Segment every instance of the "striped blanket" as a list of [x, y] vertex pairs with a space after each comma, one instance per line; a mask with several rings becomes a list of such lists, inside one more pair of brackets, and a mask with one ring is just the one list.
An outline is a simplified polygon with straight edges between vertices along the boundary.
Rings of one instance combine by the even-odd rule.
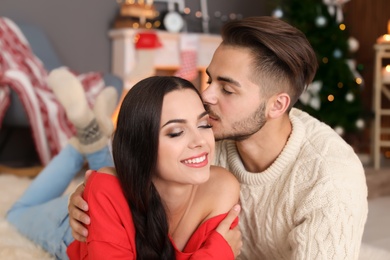
[[[12, 89], [17, 94], [23, 105], [29, 120], [34, 141], [42, 165], [46, 165], [65, 145], [67, 141], [75, 132], [74, 126], [68, 121], [64, 110], [54, 95], [51, 89], [47, 86], [46, 81], [48, 74], [41, 60], [33, 53], [27, 40], [21, 31], [15, 23], [6, 17], [0, 17], [0, 127], [7, 109], [10, 104], [10, 94]], [[92, 106], [97, 95], [104, 88], [104, 82], [101, 74], [96, 72], [91, 72], [82, 74], [78, 74], [72, 71], [73, 74], [78, 77], [84, 88], [89, 105]]]

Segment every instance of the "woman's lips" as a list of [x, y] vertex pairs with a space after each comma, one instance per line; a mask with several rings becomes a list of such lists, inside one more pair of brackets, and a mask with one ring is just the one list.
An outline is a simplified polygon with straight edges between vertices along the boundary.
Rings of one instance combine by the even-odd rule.
[[182, 159], [182, 164], [183, 163], [188, 166], [191, 167], [197, 168], [206, 166], [207, 164], [208, 166], [208, 155], [209, 154], [205, 153], [199, 156], [190, 158], [183, 160]]

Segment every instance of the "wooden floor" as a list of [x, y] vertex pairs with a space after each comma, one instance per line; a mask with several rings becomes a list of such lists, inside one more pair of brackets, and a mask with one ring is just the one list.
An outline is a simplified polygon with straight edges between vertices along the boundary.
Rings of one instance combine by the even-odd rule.
[[24, 177], [34, 177], [40, 173], [40, 171], [44, 168], [41, 166], [23, 167], [12, 167], [5, 165], [0, 164], [0, 173], [9, 173], [13, 174], [17, 176]]

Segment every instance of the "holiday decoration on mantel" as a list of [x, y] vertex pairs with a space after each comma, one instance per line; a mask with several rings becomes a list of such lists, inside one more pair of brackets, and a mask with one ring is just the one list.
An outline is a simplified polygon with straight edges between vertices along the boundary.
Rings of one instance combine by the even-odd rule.
[[273, 15], [288, 22], [302, 31], [307, 37], [316, 52], [319, 63], [319, 68], [313, 82], [302, 95], [296, 106], [297, 107], [304, 110], [330, 126], [343, 137], [347, 137], [351, 134], [360, 132], [365, 126], [365, 117], [362, 104], [362, 96], [363, 80], [359, 72], [363, 67], [357, 64], [353, 57], [359, 46], [359, 42], [353, 37], [348, 35], [348, 31], [346, 26], [343, 22], [343, 17], [342, 6], [350, 0], [279, 0], [274, 9]]
[[185, 7], [184, 0], [155, 0], [155, 2], [159, 2], [166, 3], [168, 8], [167, 12], [163, 14], [162, 21], [163, 28], [168, 31], [173, 33], [177, 33], [183, 31], [183, 30], [187, 30], [185, 21], [183, 15], [184, 17], [184, 11]]
[[157, 33], [153, 30], [139, 30], [135, 37], [134, 42], [134, 46], [136, 50], [135, 61], [136, 65], [128, 76], [127, 74], [126, 77], [131, 88], [136, 82], [147, 77], [151, 76], [155, 74], [154, 62], [156, 50], [162, 46], [162, 43], [161, 43]]
[[147, 29], [156, 28], [160, 26], [160, 22], [154, 20], [159, 14], [155, 9], [153, 4], [153, 0], [118, 0], [118, 3], [120, 3], [120, 12], [115, 19], [114, 24], [114, 28], [131, 28], [136, 29], [140, 28], [143, 29]]
[[[155, 0], [155, 2], [163, 2], [168, 4], [168, 11], [163, 19], [164, 27], [169, 31], [173, 31], [168, 29], [175, 26], [173, 24], [182, 23], [182, 19], [184, 22], [184, 19], [180, 18], [179, 15], [187, 15], [191, 12], [190, 8], [186, 7], [185, 6], [184, 0]], [[200, 0], [200, 11], [195, 13], [196, 17], [202, 19], [202, 33], [210, 33], [209, 25], [210, 17], [209, 17], [207, 0]], [[184, 31], [188, 31], [185, 24], [179, 28], [181, 29], [185, 28]], [[171, 24], [170, 20], [172, 20], [172, 25]], [[175, 6], [177, 6], [177, 11], [175, 7]], [[177, 30], [173, 30], [174, 32]]]
[[180, 68], [176, 71], [174, 75], [180, 77], [184, 78], [190, 81], [195, 80], [198, 76], [197, 62], [197, 58], [199, 46], [199, 35], [195, 34], [187, 34], [189, 33], [180, 35]]

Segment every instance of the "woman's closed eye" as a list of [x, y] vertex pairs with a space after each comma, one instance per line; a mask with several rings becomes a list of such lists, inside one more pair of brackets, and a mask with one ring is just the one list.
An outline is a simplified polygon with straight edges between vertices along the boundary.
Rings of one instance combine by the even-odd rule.
[[[168, 133], [167, 132], [167, 136], [170, 136], [168, 137], [173, 138], [181, 136], [184, 132], [184, 130], [174, 130], [176, 131], [172, 131]], [[212, 125], [208, 123], [203, 123], [205, 124], [201, 124], [197, 127], [203, 129], [208, 129], [212, 128]]]
[[174, 131], [176, 132], [171, 132], [167, 134], [168, 136], [172, 138], [177, 137], [183, 134], [184, 131]]
[[207, 129], [212, 128], [212, 125], [210, 124], [203, 124], [205, 125], [200, 125], [199, 128], [202, 128]]

